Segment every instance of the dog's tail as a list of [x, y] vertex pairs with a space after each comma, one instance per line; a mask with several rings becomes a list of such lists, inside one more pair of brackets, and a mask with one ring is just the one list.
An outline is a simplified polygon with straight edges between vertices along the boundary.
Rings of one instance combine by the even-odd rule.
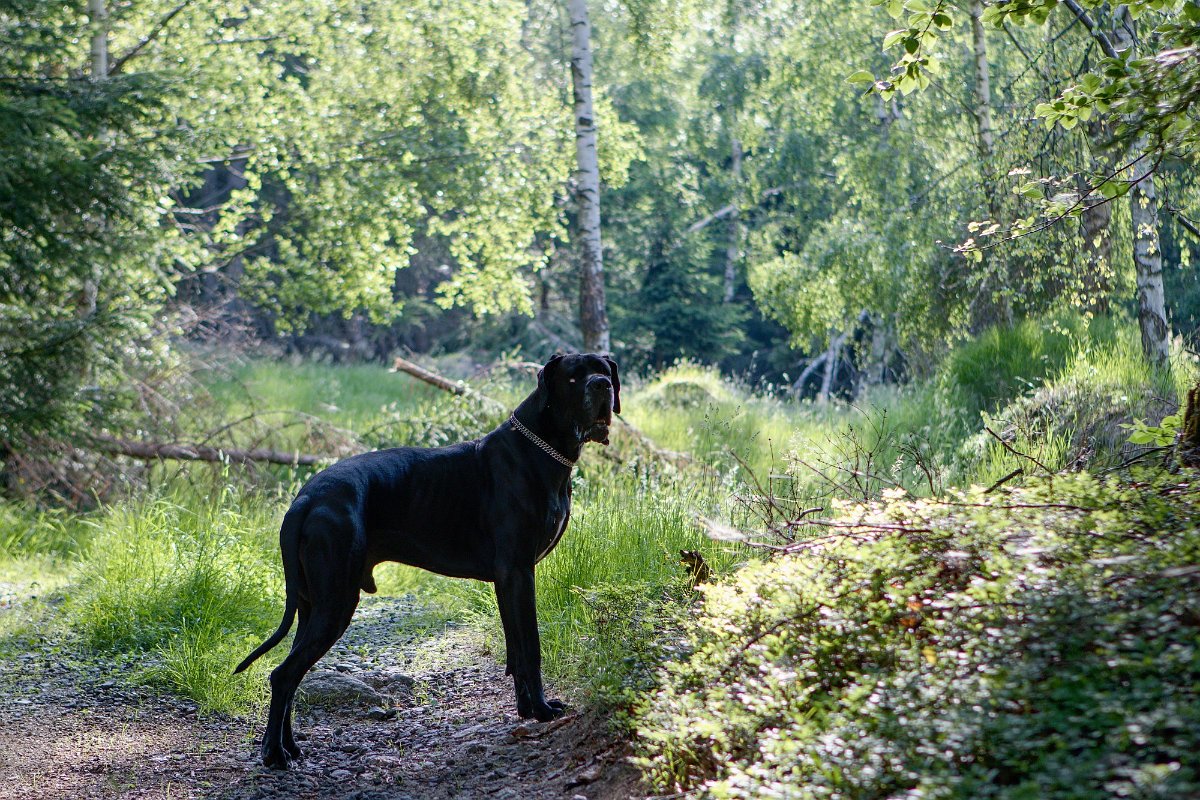
[[256, 660], [281, 642], [291, 628], [297, 611], [297, 601], [298, 583], [301, 579], [299, 544], [300, 532], [307, 514], [308, 496], [302, 496], [295, 501], [285, 515], [280, 532], [280, 543], [285, 586], [285, 608], [280, 625], [272, 635], [251, 653], [235, 668], [234, 674], [242, 672]]

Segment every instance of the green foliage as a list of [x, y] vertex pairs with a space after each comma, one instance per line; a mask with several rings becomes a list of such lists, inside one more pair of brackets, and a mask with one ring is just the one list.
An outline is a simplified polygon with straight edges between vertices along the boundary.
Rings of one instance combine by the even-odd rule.
[[1173, 414], [1163, 417], [1157, 425], [1150, 425], [1141, 419], [1135, 419], [1132, 424], [1121, 426], [1130, 432], [1128, 441], [1132, 444], [1144, 445], [1148, 444], [1160, 447], [1165, 447], [1174, 443], [1181, 426], [1182, 418], [1180, 414]]
[[109, 415], [127, 400], [124, 384], [140, 365], [160, 363], [164, 354], [154, 346], [152, 320], [168, 292], [163, 270], [178, 240], [172, 229], [161, 226], [160, 200], [171, 186], [186, 183], [188, 176], [177, 164], [189, 135], [175, 123], [169, 107], [179, 88], [159, 74], [128, 75], [97, 82], [66, 74], [78, 41], [86, 42], [87, 24], [71, 7], [33, 0], [0, 10], [0, 198], [0, 388], [0, 453], [31, 438], [78, 430], [91, 415]]
[[66, 621], [88, 647], [108, 653], [133, 652], [143, 654], [148, 664], [142, 678], [197, 700], [206, 710], [241, 711], [260, 699], [265, 666], [256, 668], [248, 680], [233, 680], [230, 667], [278, 624], [282, 588], [276, 553], [278, 503], [252, 494], [218, 490], [213, 494], [185, 486], [109, 508], [92, 522], [96, 529], [76, 586], [71, 589], [65, 611]]
[[1079, 349], [1111, 341], [1112, 329], [1103, 324], [1089, 325], [1087, 320], [1076, 316], [1059, 315], [1023, 320], [1010, 328], [994, 327], [954, 349], [942, 363], [938, 376], [945, 390], [955, 393], [955, 404], [972, 420], [981, 412], [994, 412], [997, 408], [1038, 387], [1048, 378], [1062, 371]]
[[[1003, 242], [1039, 232], [1062, 220], [1079, 218], [1088, 209], [1126, 194], [1135, 182], [1136, 164], [1149, 160], [1153, 172], [1166, 156], [1192, 159], [1200, 136], [1193, 111], [1200, 79], [1195, 56], [1200, 5], [1188, 0], [1143, 0], [1113, 7], [1098, 0], [1085, 0], [1060, 13], [1082, 22], [1083, 34], [1100, 54], [1062, 83], [1047, 85], [1042, 91], [1056, 96], [1035, 104], [1032, 112], [1047, 128], [1068, 131], [1091, 126], [1091, 137], [1106, 129], [1106, 138], [1134, 146], [1128, 156], [1117, 156], [1117, 167], [1096, 172], [1094, 163], [1084, 167], [1082, 180], [1063, 182], [1052, 195], [1042, 189], [1053, 180], [1023, 181], [1013, 191], [1033, 201], [1034, 213], [1021, 212], [1009, 225], [990, 220], [974, 223], [973, 235], [954, 249], [973, 263], [982, 262], [985, 238], [1003, 231]], [[870, 84], [870, 90], [885, 99], [927, 87], [941, 76], [946, 58], [939, 50], [960, 12], [951, 3], [920, 0], [876, 0], [895, 18], [905, 16], [907, 26], [884, 35], [883, 48], [898, 52], [889, 77], [880, 80], [854, 73], [855, 84]], [[1012, 26], [1042, 27], [1062, 3], [1058, 0], [998, 0], [983, 8], [982, 21], [1007, 31], [1010, 39], [1020, 47]], [[1136, 22], [1142, 23], [1143, 37], [1136, 35]], [[1134, 44], [1149, 51], [1139, 57]], [[1096, 142], [1097, 151], [1111, 142]]]
[[816, 527], [794, 554], [743, 569], [732, 581], [706, 589], [703, 611], [688, 628], [690, 656], [659, 671], [660, 687], [641, 707], [637, 719], [642, 760], [659, 791], [694, 791], [705, 797], [874, 797], [907, 794], [941, 797], [1067, 797], [1187, 795], [1200, 787], [1191, 754], [1199, 743], [1196, 688], [1199, 672], [1189, 580], [1200, 543], [1188, 521], [1200, 502], [1191, 473], [1127, 484], [1083, 474], [1056, 477], [1007, 495], [955, 494], [943, 501], [897, 502], [844, 509], [844, 527]]

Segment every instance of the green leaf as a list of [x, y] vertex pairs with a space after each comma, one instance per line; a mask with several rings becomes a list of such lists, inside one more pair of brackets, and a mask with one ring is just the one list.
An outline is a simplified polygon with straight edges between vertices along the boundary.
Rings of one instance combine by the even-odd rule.
[[846, 78], [846, 81], [853, 84], [869, 84], [874, 83], [875, 79], [874, 75], [870, 72], [866, 70], [857, 70]]
[[909, 32], [907, 28], [906, 28], [894, 30], [886, 34], [883, 40], [883, 49], [889, 49], [908, 35]]

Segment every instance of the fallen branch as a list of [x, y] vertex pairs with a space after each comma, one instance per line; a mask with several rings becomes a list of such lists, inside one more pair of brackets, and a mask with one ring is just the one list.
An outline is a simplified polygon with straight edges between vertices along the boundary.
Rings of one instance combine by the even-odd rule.
[[416, 364], [401, 357], [395, 357], [391, 372], [401, 371], [426, 383], [447, 392], [461, 396], [472, 397], [501, 410], [506, 409], [505, 405], [468, 387], [460, 381], [453, 381], [430, 371]]
[[1053, 471], [1042, 462], [1030, 455], [1015, 449], [999, 435], [989, 427], [985, 425], [984, 430], [998, 442], [999, 442], [1005, 451], [1017, 457], [1022, 458], [1033, 463], [1049, 474], [1053, 474]]
[[264, 448], [247, 449], [214, 447], [205, 445], [132, 441], [101, 434], [91, 436], [91, 442], [97, 449], [105, 452], [143, 460], [177, 460], [222, 463], [269, 463], [293, 466], [313, 466], [329, 463], [336, 460], [331, 456], [281, 451]]

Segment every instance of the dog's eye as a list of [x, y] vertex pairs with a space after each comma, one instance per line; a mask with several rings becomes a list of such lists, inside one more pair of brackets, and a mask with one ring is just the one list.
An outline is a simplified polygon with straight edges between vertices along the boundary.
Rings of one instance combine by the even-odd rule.
[[572, 378], [570, 380], [569, 378], [569, 383], [573, 383], [572, 384], [576, 382], [576, 379]]

